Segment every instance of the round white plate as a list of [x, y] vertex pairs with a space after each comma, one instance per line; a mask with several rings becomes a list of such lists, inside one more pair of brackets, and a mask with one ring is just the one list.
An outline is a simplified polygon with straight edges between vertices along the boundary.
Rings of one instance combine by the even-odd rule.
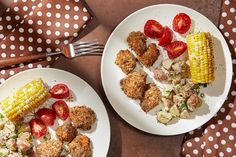
[[[90, 138], [92, 142], [93, 152], [93, 157], [105, 157], [108, 151], [110, 140], [110, 125], [107, 113], [103, 103], [100, 98], [91, 86], [77, 76], [68, 72], [56, 69], [50, 68], [44, 68], [40, 69], [33, 69], [22, 72], [19, 73], [7, 80], [0, 86], [0, 90], [1, 94], [0, 101], [9, 95], [18, 88], [29, 82], [33, 79], [38, 78], [42, 78], [50, 87], [58, 83], [62, 83], [67, 84], [71, 91], [72, 91], [73, 99], [72, 101], [67, 103], [69, 107], [79, 105], [85, 105], [93, 109], [97, 116], [97, 120], [92, 129], [88, 131], [79, 131], [86, 135]], [[56, 124], [51, 128], [49, 128], [49, 133], [55, 137], [55, 132], [53, 128], [57, 128]], [[59, 124], [62, 124], [62, 121], [58, 120]]]
[[[107, 42], [103, 55], [101, 69], [102, 82], [106, 94], [115, 111], [127, 122], [138, 129], [152, 134], [161, 135], [175, 135], [185, 133], [194, 129], [202, 125], [211, 119], [217, 112], [225, 101], [230, 88], [232, 77], [232, 62], [229, 49], [222, 35], [215, 25], [211, 21], [201, 14], [189, 8], [177, 5], [167, 4], [161, 4], [148, 7], [135, 12], [122, 21], [113, 32]], [[216, 70], [215, 71], [215, 81], [202, 91], [206, 94], [204, 99], [205, 103], [195, 112], [190, 114], [191, 115], [189, 119], [181, 119], [175, 118], [170, 124], [166, 125], [161, 124], [156, 121], [156, 117], [153, 112], [147, 114], [142, 111], [139, 105], [139, 101], [132, 100], [124, 94], [120, 87], [120, 80], [126, 76], [114, 63], [117, 53], [122, 49], [127, 49], [128, 47], [126, 40], [129, 33], [133, 31], [143, 31], [143, 27], [146, 21], [150, 19], [154, 19], [160, 22], [164, 26], [166, 25], [172, 28], [172, 21], [175, 15], [181, 12], [187, 13], [192, 18], [192, 26], [191, 31], [201, 31], [210, 32], [213, 37], [213, 48], [215, 59]], [[162, 56], [158, 58], [159, 62], [166, 56], [166, 52], [160, 48]], [[174, 32], [174, 37], [179, 40], [184, 40], [186, 39]], [[152, 39], [152, 41], [148, 39], [148, 42], [154, 42]]]

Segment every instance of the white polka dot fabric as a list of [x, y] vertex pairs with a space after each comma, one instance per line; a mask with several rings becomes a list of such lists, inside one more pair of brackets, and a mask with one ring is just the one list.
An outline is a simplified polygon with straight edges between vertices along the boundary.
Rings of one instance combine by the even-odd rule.
[[[3, 59], [21, 56], [25, 55], [29, 55], [33, 53], [41, 53], [50, 52], [61, 51], [65, 44], [69, 43], [73, 40], [78, 37], [79, 33], [84, 29], [91, 18], [90, 14], [84, 6], [82, 2], [78, 0], [14, 0], [14, 1], [0, 18], [0, 58]], [[23, 63], [18, 65], [14, 65], [1, 70], [0, 75], [0, 83], [4, 82], [4, 80], [20, 71], [30, 68], [43, 67], [50, 65], [55, 59], [55, 57], [49, 57], [44, 60], [38, 61], [33, 62], [35, 63]]]
[[31, 11], [35, 9], [35, 7], [32, 7], [38, 5], [39, 2], [40, 4], [40, 0], [31, 0], [25, 1], [19, 0], [15, 0], [6, 10], [4, 14], [0, 17], [0, 41], [6, 37], [24, 18], [24, 17], [28, 16], [28, 15]]
[[185, 137], [182, 148], [181, 155], [187, 157], [214, 157], [212, 156], [219, 157], [236, 157], [236, 98], [235, 100], [236, 92], [236, 32], [236, 0], [224, 0], [222, 4], [222, 10], [220, 20], [219, 28], [222, 32], [228, 42], [232, 54], [233, 64], [233, 68], [234, 72], [233, 79], [230, 91], [228, 97], [223, 106], [220, 110], [208, 123], [201, 127], [195, 130], [188, 133]]

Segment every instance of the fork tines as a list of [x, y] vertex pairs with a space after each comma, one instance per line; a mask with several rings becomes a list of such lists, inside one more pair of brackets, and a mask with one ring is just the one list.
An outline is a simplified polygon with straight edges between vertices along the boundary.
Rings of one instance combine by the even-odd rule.
[[79, 42], [77, 45], [76, 43], [74, 44], [73, 45], [76, 56], [85, 55], [101, 55], [103, 51], [104, 47], [101, 43], [100, 45], [97, 41], [90, 41], [86, 42]]

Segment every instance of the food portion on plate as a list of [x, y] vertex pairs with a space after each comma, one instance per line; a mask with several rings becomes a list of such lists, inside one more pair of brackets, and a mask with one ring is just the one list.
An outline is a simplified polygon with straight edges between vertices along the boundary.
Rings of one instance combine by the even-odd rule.
[[[147, 46], [147, 38], [142, 32], [138, 31], [139, 32], [131, 32], [127, 38], [127, 42], [130, 48], [130, 49], [134, 51], [137, 57], [137, 60], [141, 62], [144, 65], [148, 67], [152, 66], [159, 56], [159, 50], [158, 50], [156, 45], [152, 43], [151, 44]], [[119, 66], [123, 66], [123, 70], [125, 67], [128, 68], [127, 63], [128, 62], [122, 62], [124, 63], [119, 64]], [[119, 60], [120, 56], [120, 52], [124, 51], [122, 49], [117, 55], [117, 59], [115, 60]], [[128, 72], [131, 72], [135, 67], [134, 65], [133, 68]], [[125, 57], [124, 53], [123, 55], [122, 54], [123, 58]], [[134, 64], [134, 60], [133, 58], [133, 62]], [[130, 50], [125, 50], [128, 51]], [[136, 66], [136, 61], [135, 64]]]
[[77, 128], [73, 126], [71, 122], [67, 121], [68, 122], [64, 122], [63, 125], [60, 126], [56, 128], [56, 132], [57, 138], [61, 141], [70, 142], [76, 137], [77, 133]]
[[29, 149], [33, 146], [32, 144], [32, 140], [30, 128], [28, 124], [28, 123], [21, 122], [15, 123], [12, 122], [1, 113], [0, 114], [0, 156], [3, 157], [24, 157], [24, 153], [25, 155]]
[[45, 141], [39, 144], [36, 148], [37, 155], [41, 156], [42, 157], [57, 157], [59, 156], [61, 152], [63, 147], [63, 143], [61, 141], [54, 139], [52, 140]]
[[196, 84], [193, 84], [191, 78], [189, 65], [184, 60], [176, 61], [171, 60], [167, 59], [162, 62], [161, 66], [154, 70], [154, 78], [158, 81], [165, 84], [166, 85], [162, 90], [161, 98], [164, 108], [157, 112], [157, 120], [162, 123], [166, 124], [167, 123], [172, 119], [176, 117], [179, 117], [185, 119], [189, 117], [189, 113], [194, 111], [199, 107], [200, 107], [202, 101], [200, 97], [200, 85]]
[[0, 106], [3, 111], [10, 121], [14, 122], [22, 118], [29, 113], [29, 112], [38, 107], [42, 104], [49, 98], [50, 98], [50, 94], [48, 88], [42, 79], [35, 79], [28, 83], [24, 86], [20, 88], [15, 92], [11, 95], [6, 98], [1, 102]]
[[136, 60], [132, 53], [128, 50], [122, 50], [118, 52], [117, 55], [116, 59], [115, 64], [118, 65], [125, 74], [128, 74], [134, 70], [136, 66]]
[[[6, 156], [23, 157], [27, 156], [52, 157], [58, 157], [61, 155], [69, 155], [73, 157], [80, 157], [84, 156], [88, 157], [92, 156], [92, 149], [91, 144], [92, 142], [88, 136], [82, 135], [81, 131], [89, 131], [97, 120], [96, 113], [91, 108], [84, 105], [78, 106], [71, 106], [66, 103], [72, 96], [69, 87], [65, 84], [56, 84], [51, 88], [41, 78], [35, 79], [18, 89], [10, 96], [4, 99], [0, 104], [1, 109], [0, 120], [0, 156]], [[55, 137], [51, 135], [52, 131], [55, 132]]]
[[159, 56], [159, 50], [158, 50], [156, 45], [152, 43], [148, 46], [147, 50], [141, 55], [138, 55], [137, 58], [139, 62], [140, 62], [147, 67], [149, 67], [153, 65]]
[[186, 39], [187, 41], [189, 58], [190, 68], [193, 83], [198, 84], [196, 83], [205, 84], [214, 81], [214, 59], [212, 47], [212, 43], [211, 34], [208, 32], [198, 32], [190, 34], [188, 34]]
[[137, 55], [141, 55], [146, 51], [147, 47], [146, 42], [147, 38], [142, 32], [138, 31], [136, 32], [131, 32], [127, 38], [127, 42], [129, 46], [136, 54]]
[[190, 29], [191, 23], [191, 18], [185, 13], [180, 13], [176, 15], [173, 20], [172, 25], [174, 31], [180, 33], [180, 34], [184, 34]]
[[143, 96], [140, 101], [141, 101], [140, 104], [141, 107], [144, 112], [148, 112], [159, 104], [160, 100], [160, 91], [156, 86], [154, 83], [149, 83], [151, 84], [148, 84], [145, 92], [144, 92]]
[[80, 157], [78, 156], [84, 157], [88, 157], [92, 156], [91, 142], [89, 138], [87, 136], [80, 134], [81, 135], [77, 135], [69, 145], [68, 144], [69, 151], [72, 157]]
[[121, 88], [127, 96], [133, 99], [139, 99], [143, 97], [143, 93], [145, 92], [145, 88], [147, 75], [144, 71], [133, 71], [133, 72], [129, 74], [124, 78], [120, 81], [120, 84]]
[[[129, 47], [125, 50], [120, 50], [116, 56], [115, 64], [127, 75], [120, 80], [120, 86], [125, 95], [132, 99], [140, 100], [140, 108], [147, 113], [157, 106], [161, 107], [156, 113], [156, 118], [158, 122], [166, 124], [176, 117], [187, 119], [191, 113], [197, 110], [202, 104], [205, 95], [201, 91], [202, 87], [214, 81], [214, 57], [212, 47], [212, 38], [210, 32], [189, 32], [191, 25], [191, 19], [186, 13], [179, 13], [173, 18], [172, 25], [173, 31], [167, 26], [162, 26], [162, 24], [153, 19], [147, 21], [144, 26], [144, 32], [139, 30], [129, 33], [126, 41]], [[180, 41], [172, 37], [177, 35], [186, 36], [186, 39]], [[141, 69], [138, 69], [137, 63], [141, 65]], [[146, 82], [151, 79], [151, 81]]]

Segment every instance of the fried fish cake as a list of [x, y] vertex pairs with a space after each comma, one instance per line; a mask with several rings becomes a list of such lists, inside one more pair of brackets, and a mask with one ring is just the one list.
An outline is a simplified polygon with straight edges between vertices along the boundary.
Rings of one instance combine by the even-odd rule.
[[133, 32], [129, 33], [129, 35], [127, 39], [128, 44], [131, 49], [135, 51], [137, 55], [141, 55], [146, 51], [147, 47], [146, 43], [147, 37], [142, 32], [138, 31], [139, 32]]
[[56, 134], [59, 140], [62, 141], [70, 142], [76, 137], [77, 133], [77, 129], [73, 126], [72, 125], [70, 121], [67, 121], [63, 123], [64, 124], [56, 128]]
[[136, 66], [136, 60], [133, 55], [129, 50], [120, 50], [116, 56], [115, 64], [119, 66], [124, 73], [127, 74], [133, 71], [133, 70]]
[[140, 105], [142, 109], [144, 112], [148, 112], [159, 104], [160, 100], [159, 93], [160, 95], [160, 90], [157, 88], [155, 84], [151, 83], [148, 86], [147, 90], [145, 91], [144, 96], [141, 100]]
[[70, 110], [69, 116], [72, 122], [72, 125], [77, 128], [79, 128], [83, 130], [90, 130], [93, 124], [95, 123], [96, 119], [96, 115], [94, 111], [90, 108], [85, 106], [74, 106], [76, 107], [71, 107]]
[[157, 48], [156, 44], [152, 43], [151, 43], [148, 48], [144, 53], [143, 55], [139, 56], [137, 56], [137, 58], [144, 66], [149, 67], [153, 65], [158, 58], [160, 54], [158, 49]]
[[133, 99], [138, 99], [142, 98], [143, 94], [145, 90], [146, 79], [147, 75], [144, 71], [140, 71], [140, 72], [135, 71], [129, 74], [124, 78], [120, 81], [121, 88], [127, 96]]
[[81, 134], [77, 136], [76, 136], [70, 144], [69, 142], [68, 149], [69, 147], [69, 152], [72, 157], [90, 157], [92, 156], [91, 143], [90, 139], [86, 136]]
[[58, 157], [60, 154], [62, 150], [62, 146], [63, 146], [61, 141], [57, 140], [51, 140], [43, 142], [36, 147], [37, 153], [40, 157]]

